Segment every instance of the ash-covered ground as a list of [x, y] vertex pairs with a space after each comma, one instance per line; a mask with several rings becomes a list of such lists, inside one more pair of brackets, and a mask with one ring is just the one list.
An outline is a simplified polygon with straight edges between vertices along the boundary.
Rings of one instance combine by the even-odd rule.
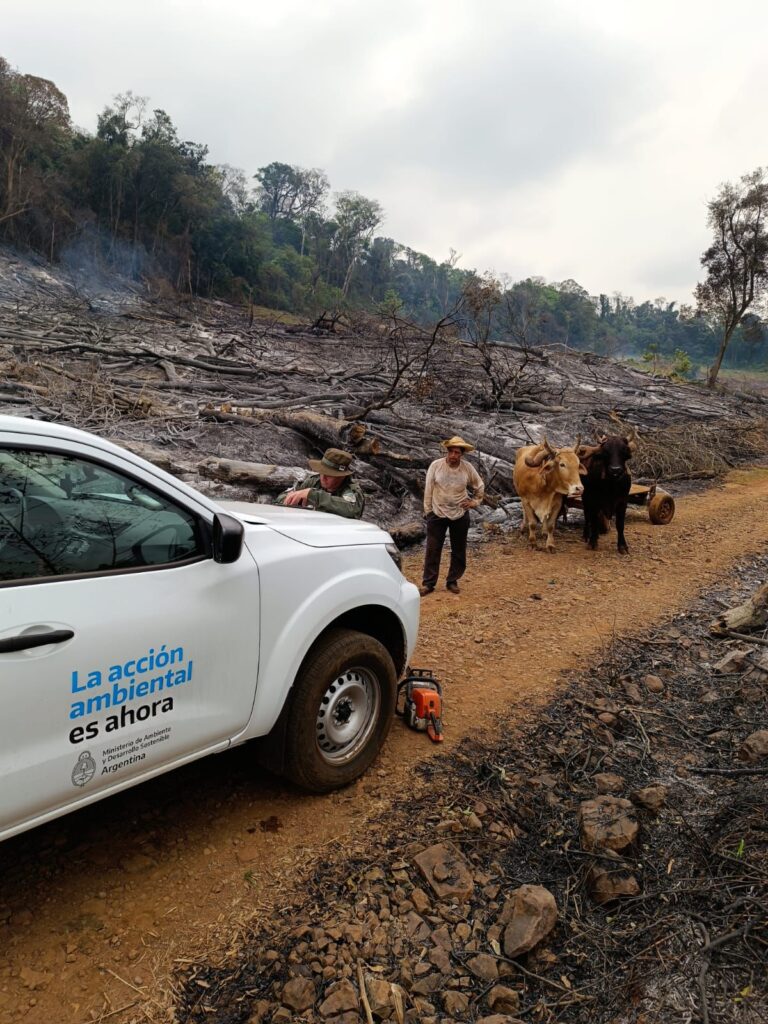
[[[629, 365], [570, 350], [495, 346], [483, 350], [460, 340], [451, 328], [421, 328], [398, 319], [348, 318], [313, 326], [286, 315], [254, 316], [252, 310], [219, 302], [158, 298], [133, 282], [73, 264], [59, 269], [4, 251], [0, 255], [0, 412], [43, 417], [88, 429], [122, 442], [210, 493], [229, 498], [268, 501], [328, 446], [347, 447], [355, 453], [355, 472], [367, 495], [366, 517], [391, 527], [412, 527], [411, 538], [417, 539], [424, 474], [429, 462], [441, 454], [440, 441], [458, 432], [477, 446], [473, 459], [487, 483], [488, 501], [473, 519], [508, 527], [519, 522], [510, 474], [516, 449], [545, 435], [558, 446], [592, 438], [597, 430], [639, 429], [642, 443], [632, 468], [636, 479], [674, 483], [681, 479], [713, 477], [737, 462], [762, 460], [768, 452], [765, 397], [732, 390], [712, 393], [701, 386], [657, 377]], [[249, 472], [230, 465], [233, 460], [257, 466]], [[492, 395], [504, 383], [503, 398]]]
[[[761, 1023], [768, 1019], [768, 828], [765, 815], [768, 778], [768, 653], [762, 643], [712, 637], [708, 625], [724, 606], [742, 601], [767, 576], [768, 556], [743, 562], [738, 587], [722, 587], [649, 634], [608, 644], [601, 664], [579, 675], [524, 729], [497, 722], [497, 739], [466, 740], [455, 752], [424, 764], [397, 806], [354, 843], [332, 849], [298, 885], [299, 895], [254, 923], [249, 941], [218, 963], [198, 962], [184, 973], [177, 1018], [185, 1023], [258, 1024], [266, 1020], [355, 1024], [370, 1019], [445, 1024], [456, 1021], [616, 1024]], [[512, 708], [509, 721], [520, 721], [520, 708]]]

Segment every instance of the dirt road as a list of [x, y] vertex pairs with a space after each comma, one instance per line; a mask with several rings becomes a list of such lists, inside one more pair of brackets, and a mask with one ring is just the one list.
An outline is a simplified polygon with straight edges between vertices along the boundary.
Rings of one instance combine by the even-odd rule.
[[[201, 945], [228, 947], [250, 916], [279, 904], [296, 865], [319, 855], [328, 843], [364, 829], [366, 820], [400, 798], [421, 760], [440, 754], [427, 740], [396, 725], [380, 764], [352, 789], [323, 798], [306, 798], [252, 767], [247, 748], [201, 762], [3, 844], [0, 848], [0, 1021], [55, 1022], [165, 1020], [169, 973]], [[530, 551], [519, 537], [492, 537], [472, 558], [461, 597], [438, 591], [423, 602], [423, 624], [415, 664], [432, 667], [445, 683], [448, 704], [445, 719], [448, 748], [466, 734], [488, 728], [512, 697], [529, 699], [530, 716], [552, 694], [563, 671], [588, 661], [608, 638], [639, 630], [684, 608], [696, 592], [729, 573], [738, 558], [764, 549], [768, 541], [768, 470], [734, 473], [724, 485], [680, 501], [676, 518], [668, 528], [652, 527], [642, 512], [631, 512], [627, 532], [631, 557], [619, 558], [611, 537], [603, 538], [598, 553], [586, 551], [575, 527], [559, 534], [557, 554]], [[420, 560], [409, 557], [405, 573], [418, 580]]]

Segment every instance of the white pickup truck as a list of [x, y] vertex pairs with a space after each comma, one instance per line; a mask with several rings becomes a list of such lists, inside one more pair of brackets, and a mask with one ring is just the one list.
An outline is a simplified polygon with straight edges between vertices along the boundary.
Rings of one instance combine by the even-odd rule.
[[419, 591], [400, 574], [398, 554], [388, 534], [374, 525], [310, 511], [244, 503], [219, 504], [137, 456], [89, 433], [28, 419], [0, 415], [0, 840], [197, 758], [253, 739], [258, 761], [312, 791], [323, 792], [356, 780], [377, 756], [391, 725], [398, 679], [414, 649], [419, 621]]

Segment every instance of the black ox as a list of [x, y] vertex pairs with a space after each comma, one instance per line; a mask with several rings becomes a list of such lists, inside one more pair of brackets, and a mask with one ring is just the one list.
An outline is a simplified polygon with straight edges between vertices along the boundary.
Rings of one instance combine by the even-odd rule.
[[582, 502], [584, 514], [584, 538], [592, 549], [596, 549], [599, 534], [607, 532], [609, 521], [615, 516], [618, 539], [617, 547], [619, 554], [627, 554], [629, 550], [624, 535], [626, 510], [631, 484], [631, 477], [626, 465], [636, 449], [638, 436], [633, 428], [629, 438], [614, 435], [598, 437], [599, 444], [595, 446], [581, 446], [578, 453], [587, 470], [586, 475], [581, 477], [584, 487]]

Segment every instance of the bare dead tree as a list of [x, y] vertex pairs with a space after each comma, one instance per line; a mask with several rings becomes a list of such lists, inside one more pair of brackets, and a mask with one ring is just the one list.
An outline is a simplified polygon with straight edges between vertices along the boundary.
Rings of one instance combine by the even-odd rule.
[[[379, 340], [374, 343], [374, 370], [368, 377], [379, 382], [379, 388], [366, 397], [361, 407], [348, 418], [357, 420], [364, 419], [373, 411], [391, 408], [406, 398], [422, 400], [430, 395], [433, 385], [430, 373], [441, 344], [448, 337], [456, 322], [454, 311], [449, 312], [430, 327], [424, 327], [401, 316], [398, 307], [384, 311], [376, 329]], [[370, 324], [367, 331], [370, 337]]]
[[535, 342], [538, 333], [539, 315], [525, 295], [505, 290], [495, 278], [487, 276], [469, 281], [463, 290], [460, 302], [460, 321], [464, 330], [469, 360], [480, 372], [479, 394], [483, 407], [495, 411], [504, 408], [550, 407], [554, 397], [562, 400], [562, 394], [553, 396], [543, 369], [542, 356], [536, 351]]
[[736, 329], [743, 321], [749, 309], [764, 306], [768, 285], [768, 232], [765, 225], [768, 212], [768, 170], [759, 167], [755, 172], [742, 177], [738, 184], [724, 183], [715, 199], [708, 204], [708, 223], [713, 232], [712, 243], [702, 256], [701, 262], [707, 273], [706, 281], [698, 284], [695, 293], [699, 312], [707, 318], [720, 335], [719, 350], [708, 373], [707, 386], [714, 387], [726, 352]]

